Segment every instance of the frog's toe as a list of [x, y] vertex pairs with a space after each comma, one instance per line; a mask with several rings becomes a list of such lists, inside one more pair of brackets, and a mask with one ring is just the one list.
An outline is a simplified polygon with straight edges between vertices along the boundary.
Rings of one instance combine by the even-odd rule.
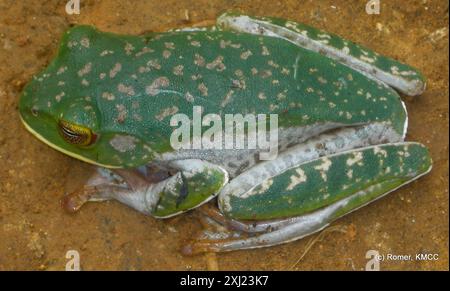
[[[245, 240], [251, 239], [251, 235], [237, 232], [233, 231], [219, 230], [216, 231], [204, 230], [201, 235], [197, 238], [192, 240], [187, 243], [181, 248], [181, 252], [183, 255], [190, 256], [196, 255], [204, 253], [219, 252], [241, 249], [240, 242]], [[230, 250], [230, 245], [233, 246]], [[236, 248], [236, 242], [238, 245]]]
[[86, 203], [89, 199], [88, 195], [86, 195], [83, 187], [83, 190], [79, 191], [73, 192], [63, 197], [60, 201], [62, 207], [66, 212], [70, 213], [74, 213], [76, 212], [80, 209], [82, 205]]
[[134, 193], [132, 190], [124, 187], [110, 184], [95, 185], [97, 186], [85, 185], [80, 189], [66, 195], [60, 201], [62, 208], [66, 211], [70, 213], [74, 213], [78, 211], [85, 203], [90, 202], [95, 202], [116, 199], [120, 201], [120, 197], [125, 196], [123, 197], [129, 196]]
[[221, 250], [221, 245], [225, 242], [222, 240], [195, 240], [183, 246], [181, 250], [181, 253], [186, 256], [192, 256], [205, 253], [212, 252], [220, 252]]

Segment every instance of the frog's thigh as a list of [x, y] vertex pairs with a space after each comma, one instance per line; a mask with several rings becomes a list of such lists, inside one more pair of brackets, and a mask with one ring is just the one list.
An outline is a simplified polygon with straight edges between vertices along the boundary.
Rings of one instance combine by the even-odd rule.
[[232, 13], [226, 13], [217, 18], [217, 26], [222, 29], [261, 35], [277, 37], [287, 40], [303, 48], [314, 51], [348, 66], [355, 70], [360, 72], [373, 79], [378, 80], [393, 87], [406, 94], [412, 96], [421, 94], [425, 88], [425, 80], [421, 73], [416, 69], [393, 59], [383, 56], [371, 50], [344, 39], [336, 35], [324, 32], [307, 25], [287, 20], [267, 17], [254, 17]]
[[293, 221], [285, 226], [264, 234], [246, 239], [209, 244], [208, 247], [217, 251], [226, 251], [238, 249], [270, 246], [299, 239], [322, 229], [336, 219], [373, 201], [427, 173], [431, 168], [431, 159], [428, 151], [422, 144], [406, 142], [367, 147], [320, 158], [294, 167], [274, 177], [267, 179], [246, 193], [231, 193], [220, 199], [221, 207], [230, 218], [247, 220], [254, 219], [270, 219], [297, 216]]
[[226, 201], [229, 196], [243, 195], [243, 193], [248, 193], [257, 185], [263, 185], [271, 182], [269, 178], [274, 177], [282, 173], [291, 168], [323, 156], [331, 155], [336, 153], [383, 143], [394, 143], [403, 141], [403, 136], [398, 133], [388, 122], [380, 122], [352, 127], [346, 127], [323, 133], [304, 142], [279, 153], [275, 160], [265, 161], [256, 165], [234, 178], [224, 187], [219, 195], [219, 206], [223, 208], [223, 213], [227, 214]]

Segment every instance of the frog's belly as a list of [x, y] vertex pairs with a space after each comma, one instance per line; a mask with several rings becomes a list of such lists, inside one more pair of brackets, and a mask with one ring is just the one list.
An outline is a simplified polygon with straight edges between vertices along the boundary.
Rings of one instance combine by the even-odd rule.
[[[278, 154], [296, 148], [297, 153], [304, 156], [305, 161], [325, 155], [364, 146], [388, 142], [395, 142], [403, 140], [403, 137], [396, 132], [392, 127], [385, 123], [375, 123], [364, 125], [358, 125], [343, 127], [342, 124], [330, 123], [312, 126], [289, 128], [278, 128]], [[156, 164], [164, 164], [170, 161], [188, 159], [201, 159], [222, 166], [229, 174], [231, 178], [233, 178], [261, 161], [260, 156], [260, 152], [268, 152], [268, 149], [260, 149], [185, 149], [163, 154], [160, 158], [154, 161]]]

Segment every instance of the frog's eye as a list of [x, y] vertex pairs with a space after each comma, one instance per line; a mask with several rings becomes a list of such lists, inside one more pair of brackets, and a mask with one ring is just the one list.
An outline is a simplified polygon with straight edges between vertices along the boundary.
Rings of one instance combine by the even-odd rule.
[[96, 135], [92, 131], [92, 130], [86, 127], [76, 124], [72, 123], [62, 120], [60, 120], [58, 124], [59, 128], [59, 132], [66, 142], [76, 145], [82, 146], [86, 146], [90, 145], [94, 143], [96, 139]]

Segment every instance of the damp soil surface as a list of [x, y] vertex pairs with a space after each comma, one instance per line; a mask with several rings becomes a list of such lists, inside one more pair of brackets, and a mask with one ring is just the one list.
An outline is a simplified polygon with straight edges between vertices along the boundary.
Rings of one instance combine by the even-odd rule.
[[[67, 250], [77, 250], [80, 255], [82, 270], [204, 270], [218, 267], [222, 270], [363, 270], [367, 264], [366, 254], [367, 250], [377, 250], [380, 254], [411, 255], [413, 260], [384, 260], [380, 267], [384, 270], [448, 270], [448, 168], [448, 100], [448, 1], [381, 1], [380, 15], [368, 15], [365, 11], [365, 1], [318, 1], [276, 0], [264, 1], [206, 0], [126, 1], [116, 0], [104, 1], [82, 0], [80, 15], [66, 15], [65, 1], [35, 0], [22, 1], [0, 0], [0, 270], [65, 270]], [[328, 232], [276, 247], [204, 256], [184, 257], [179, 252], [182, 245], [201, 230], [197, 210], [168, 220], [155, 220], [116, 202], [89, 203], [76, 214], [68, 214], [61, 209], [59, 201], [68, 188], [80, 187], [92, 170], [89, 166], [50, 148], [28, 133], [21, 124], [17, 108], [21, 89], [32, 77], [46, 66], [55, 54], [61, 34], [73, 24], [91, 24], [105, 31], [129, 34], [138, 34], [186, 26], [206, 20], [214, 20], [221, 12], [232, 9], [250, 14], [282, 17], [309, 24], [360, 43], [379, 52], [419, 68], [428, 79], [426, 92], [420, 96], [404, 98], [409, 114], [409, 131], [406, 139], [421, 142], [430, 148], [434, 164], [430, 174], [407, 186], [335, 222]], [[437, 260], [415, 260], [415, 254], [438, 254]], [[312, 246], [307, 247], [312, 237], [317, 239]]]

